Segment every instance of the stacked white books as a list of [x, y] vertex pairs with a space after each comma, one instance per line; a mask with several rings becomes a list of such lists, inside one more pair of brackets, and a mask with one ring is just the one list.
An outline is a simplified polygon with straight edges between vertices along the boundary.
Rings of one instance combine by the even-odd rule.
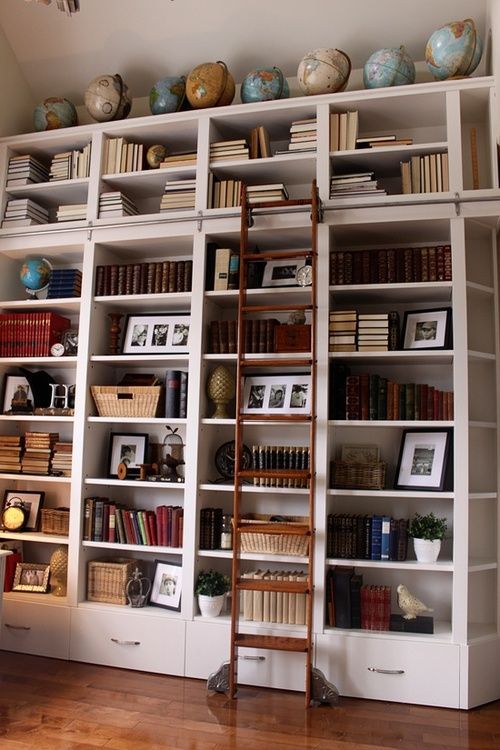
[[358, 314], [356, 310], [341, 310], [329, 312], [329, 352], [356, 352], [358, 324]]
[[106, 218], [136, 215], [139, 213], [133, 201], [125, 195], [119, 191], [113, 191], [101, 193], [99, 201], [99, 218]]
[[160, 212], [170, 211], [176, 209], [194, 209], [195, 205], [195, 193], [196, 179], [185, 179], [183, 180], [167, 180], [165, 186], [163, 195], [160, 204]]
[[2, 222], [2, 228], [11, 227], [22, 227], [40, 224], [44, 224], [49, 222], [49, 214], [47, 209], [30, 199], [23, 198], [8, 201], [6, 206], [4, 218]]
[[253, 204], [263, 202], [271, 202], [283, 200], [288, 200], [288, 192], [284, 184], [280, 183], [273, 183], [275, 184], [261, 185], [254, 185], [247, 186], [247, 198], [248, 204]]
[[368, 314], [364, 313], [358, 313], [358, 351], [389, 351], [389, 313]]
[[330, 198], [341, 197], [357, 197], [367, 195], [386, 195], [386, 191], [378, 186], [377, 180], [373, 178], [374, 172], [364, 172], [339, 175], [335, 175], [331, 177], [330, 192]]
[[174, 168], [184, 166], [190, 166], [195, 168], [197, 163], [197, 151], [192, 152], [186, 152], [169, 155], [168, 154], [160, 164], [160, 168]]
[[49, 176], [50, 181], [84, 178], [89, 176], [91, 147], [89, 142], [81, 151], [77, 150], [62, 152], [54, 155], [51, 164]]
[[210, 145], [210, 161], [229, 160], [249, 159], [250, 157], [249, 145], [245, 139], [237, 139], [233, 140], [212, 142]]
[[10, 158], [7, 175], [7, 187], [12, 187], [25, 185], [35, 183], [46, 182], [49, 178], [47, 167], [32, 155], [18, 155]]
[[59, 205], [56, 214], [57, 222], [65, 221], [86, 220], [87, 208], [87, 203], [81, 204], [71, 204]]
[[72, 442], [61, 442], [57, 441], [54, 446], [54, 451], [52, 461], [52, 473], [64, 476], [71, 476], [72, 456]]
[[317, 146], [317, 123], [316, 118], [310, 118], [306, 119], [293, 121], [290, 128], [290, 141], [288, 146], [288, 150], [279, 150], [275, 151], [275, 155], [281, 155], [291, 153], [309, 152], [315, 150]]

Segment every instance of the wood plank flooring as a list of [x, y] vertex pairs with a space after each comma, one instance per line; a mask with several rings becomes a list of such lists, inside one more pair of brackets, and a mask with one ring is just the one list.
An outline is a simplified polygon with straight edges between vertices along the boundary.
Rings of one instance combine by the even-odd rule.
[[323, 706], [305, 711], [302, 694], [251, 688], [240, 688], [238, 700], [233, 702], [223, 694], [207, 694], [205, 682], [49, 659], [0, 651], [0, 750], [88, 750], [98, 748], [120, 750], [354, 750], [498, 750], [500, 746], [500, 700], [469, 712], [342, 698], [336, 707]]

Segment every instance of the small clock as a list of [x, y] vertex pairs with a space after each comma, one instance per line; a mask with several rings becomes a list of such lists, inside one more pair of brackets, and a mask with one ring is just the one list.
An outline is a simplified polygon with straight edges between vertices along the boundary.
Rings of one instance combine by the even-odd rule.
[[[230, 480], [234, 479], [235, 461], [235, 441], [230, 441], [221, 445], [217, 450], [215, 456], [215, 465], [218, 471], [224, 479]], [[251, 452], [247, 446], [243, 444], [243, 452], [241, 465], [241, 469], [245, 470], [250, 468], [252, 464], [252, 456]]]
[[296, 280], [297, 284], [304, 287], [312, 285], [312, 265], [303, 265], [297, 269], [296, 274]]
[[51, 348], [50, 351], [52, 356], [58, 357], [63, 356], [65, 352], [65, 348], [63, 344], [61, 343], [54, 343]]
[[4, 509], [2, 513], [2, 527], [8, 531], [15, 532], [21, 532], [26, 525], [29, 517], [29, 509], [21, 502], [11, 505]]

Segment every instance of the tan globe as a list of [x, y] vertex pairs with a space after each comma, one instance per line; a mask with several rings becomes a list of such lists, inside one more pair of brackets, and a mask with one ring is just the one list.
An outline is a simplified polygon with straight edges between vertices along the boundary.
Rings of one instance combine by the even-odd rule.
[[307, 95], [332, 93], [345, 90], [351, 71], [351, 62], [347, 54], [338, 49], [320, 48], [308, 53], [304, 56], [299, 65], [297, 75], [300, 89]]
[[189, 73], [186, 83], [186, 96], [190, 104], [194, 108], [204, 108], [227, 105], [231, 103], [235, 94], [235, 85], [233, 77], [229, 72], [225, 63], [221, 61], [204, 63], [197, 66]]

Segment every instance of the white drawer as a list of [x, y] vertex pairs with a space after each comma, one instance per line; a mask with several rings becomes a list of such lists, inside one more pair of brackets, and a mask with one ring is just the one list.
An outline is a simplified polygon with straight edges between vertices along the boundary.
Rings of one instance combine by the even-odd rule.
[[207, 679], [210, 674], [217, 671], [223, 662], [228, 661], [230, 657], [230, 623], [221, 621], [220, 623], [192, 621], [186, 623], [186, 677], [202, 679]]
[[74, 660], [125, 668], [175, 675], [184, 675], [185, 625], [184, 621], [128, 609], [118, 612], [104, 611], [92, 608], [73, 608], [71, 615], [70, 659]]
[[5, 595], [3, 604], [2, 627], [0, 641], [0, 648], [7, 650], [63, 659], [69, 659], [70, 608], [62, 605], [51, 605], [40, 603], [33, 604], [26, 602], [10, 600], [9, 595]]
[[449, 707], [459, 707], [459, 645], [428, 643], [391, 638], [337, 635], [329, 633], [317, 636], [315, 664], [337, 688], [341, 695], [390, 701]]

